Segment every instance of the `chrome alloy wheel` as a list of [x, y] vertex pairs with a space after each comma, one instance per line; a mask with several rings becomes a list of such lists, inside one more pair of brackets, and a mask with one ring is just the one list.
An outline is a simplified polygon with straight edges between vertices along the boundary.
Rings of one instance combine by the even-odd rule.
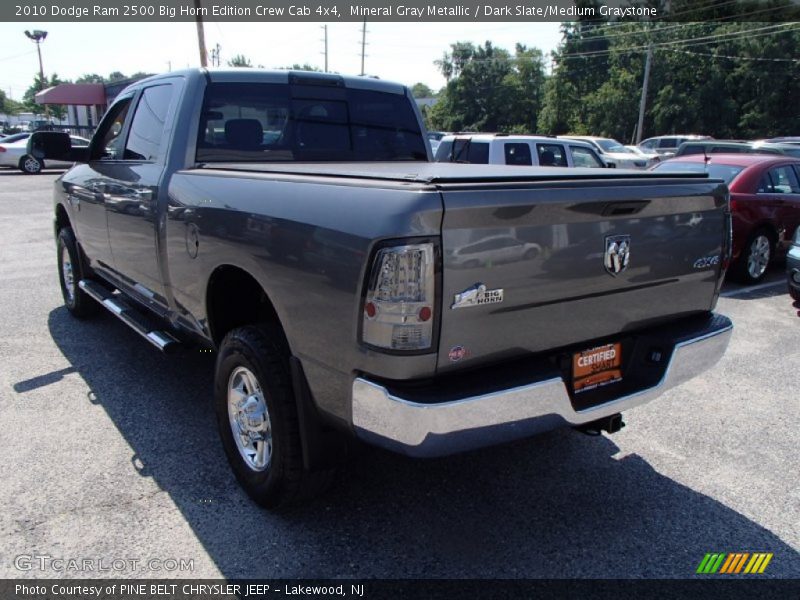
[[41, 162], [34, 157], [29, 155], [23, 159], [23, 170], [28, 173], [35, 174], [40, 172], [42, 168]]
[[240, 454], [249, 468], [255, 471], [264, 471], [269, 467], [272, 456], [272, 436], [271, 423], [263, 391], [255, 375], [248, 368], [240, 366], [233, 370], [229, 378], [227, 398], [229, 421], [235, 443]]
[[75, 287], [76, 283], [74, 278], [73, 267], [67, 246], [61, 246], [61, 271], [63, 282], [69, 305], [73, 304], [75, 300], [75, 296], [76, 292]]
[[748, 273], [752, 279], [756, 279], [760, 278], [766, 270], [770, 259], [771, 251], [771, 246], [769, 238], [763, 234], [758, 234], [752, 241], [748, 249], [747, 264]]

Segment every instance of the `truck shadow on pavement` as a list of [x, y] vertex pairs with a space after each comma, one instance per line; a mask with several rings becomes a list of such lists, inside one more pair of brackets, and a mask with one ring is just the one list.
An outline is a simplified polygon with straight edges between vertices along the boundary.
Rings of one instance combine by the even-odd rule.
[[170, 357], [161, 355], [109, 315], [78, 322], [62, 307], [49, 313], [48, 327], [58, 348], [91, 389], [89, 401], [100, 404], [134, 452], [130, 464], [119, 464], [119, 470], [131, 468], [167, 492], [224, 577], [544, 578], [603, 577], [691, 577], [705, 552], [771, 552], [776, 555], [765, 575], [791, 577], [800, 571], [798, 553], [765, 528], [719, 502], [658, 473], [638, 455], [615, 457], [619, 448], [607, 437], [590, 438], [566, 429], [513, 444], [442, 459], [420, 461], [370, 449], [349, 460], [333, 489], [316, 501], [277, 515], [258, 508], [238, 487], [222, 451], [211, 406], [213, 355], [196, 352]]

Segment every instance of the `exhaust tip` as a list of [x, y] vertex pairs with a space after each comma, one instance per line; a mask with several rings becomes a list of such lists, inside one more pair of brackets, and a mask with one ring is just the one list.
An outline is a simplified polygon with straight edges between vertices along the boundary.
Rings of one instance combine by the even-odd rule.
[[626, 426], [622, 418], [621, 413], [618, 413], [581, 425], [575, 428], [582, 433], [592, 436], [599, 436], [604, 431], [610, 434], [616, 433]]

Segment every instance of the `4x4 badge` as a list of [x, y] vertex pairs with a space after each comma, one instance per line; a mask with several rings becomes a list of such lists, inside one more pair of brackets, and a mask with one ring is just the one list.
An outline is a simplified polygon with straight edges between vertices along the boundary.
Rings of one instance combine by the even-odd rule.
[[605, 241], [604, 264], [606, 269], [610, 274], [615, 276], [625, 271], [628, 266], [630, 259], [630, 235], [618, 235], [616, 236], [606, 236]]

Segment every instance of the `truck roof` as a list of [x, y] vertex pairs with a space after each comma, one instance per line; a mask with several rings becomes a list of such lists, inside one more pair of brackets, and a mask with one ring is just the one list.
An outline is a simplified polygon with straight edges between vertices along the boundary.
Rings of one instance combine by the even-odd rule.
[[378, 91], [388, 93], [405, 94], [405, 86], [398, 83], [376, 79], [371, 77], [349, 76], [311, 71], [285, 70], [269, 70], [257, 68], [195, 68], [173, 71], [156, 75], [137, 81], [123, 90], [130, 90], [151, 82], [172, 77], [197, 78], [207, 78], [213, 82], [252, 83], [274, 83], [306, 85], [316, 85]]

